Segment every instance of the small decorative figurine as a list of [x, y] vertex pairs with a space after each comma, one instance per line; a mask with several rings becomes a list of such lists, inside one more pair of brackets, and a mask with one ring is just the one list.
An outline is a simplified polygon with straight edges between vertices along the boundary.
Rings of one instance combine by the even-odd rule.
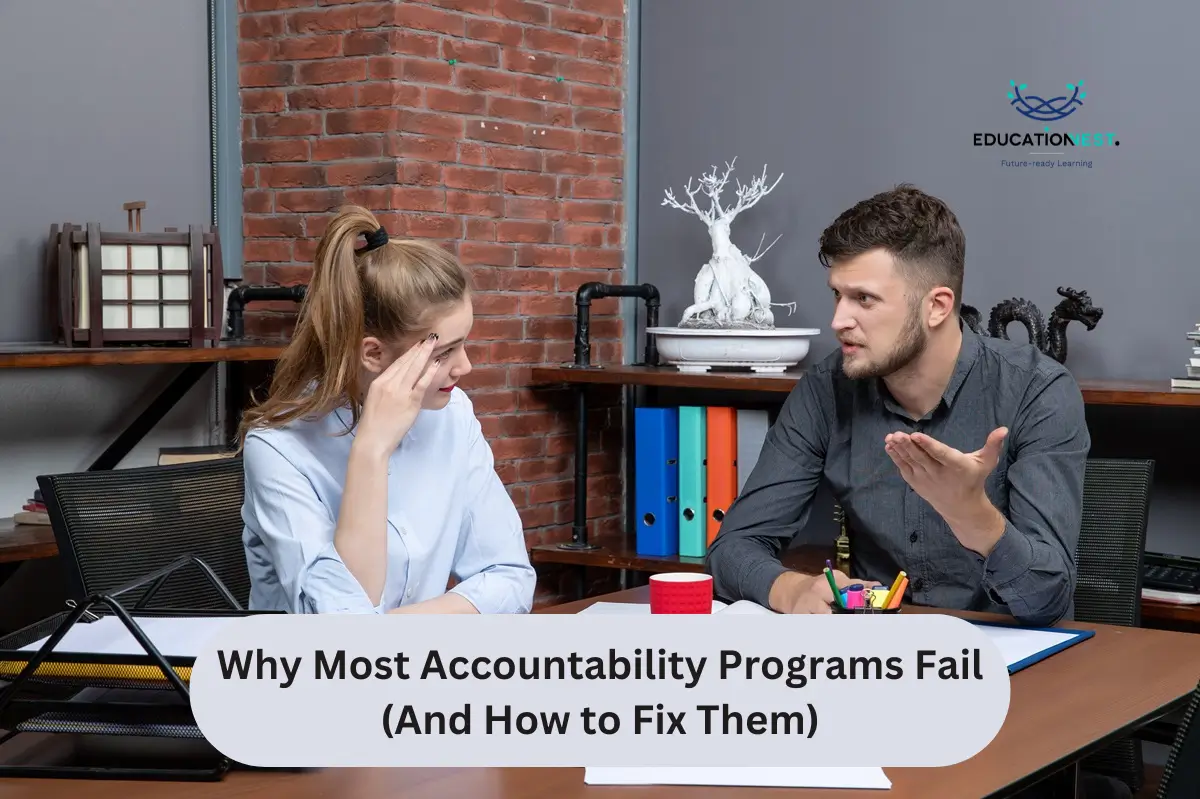
[[[695, 276], [692, 301], [676, 327], [648, 327], [646, 333], [655, 336], [658, 352], [665, 362], [685, 372], [704, 372], [716, 368], [747, 368], [760, 373], [781, 372], [801, 362], [807, 356], [812, 338], [821, 331], [810, 328], [776, 328], [772, 306], [789, 307], [789, 314], [796, 311], [796, 303], [773, 303], [767, 285], [751, 266], [779, 241], [779, 237], [764, 249], [765, 233], [754, 255], [745, 254], [731, 241], [731, 223], [741, 213], [754, 206], [777, 186], [783, 175], [768, 183], [765, 165], [762, 174], [753, 178], [747, 186], [735, 181], [736, 200], [726, 207], [720, 200], [734, 167], [736, 157], [719, 176], [715, 165], [693, 189], [691, 177], [685, 186], [688, 202], [679, 202], [668, 188], [662, 204], [695, 215], [706, 224], [713, 253]], [[701, 192], [709, 198], [709, 208], [701, 208], [695, 196]]]
[[1094, 329], [1102, 317], [1103, 309], [1094, 306], [1087, 292], [1060, 287], [1056, 291], [1063, 298], [1054, 309], [1047, 324], [1040, 309], [1027, 299], [1013, 298], [1000, 302], [991, 310], [987, 330], [983, 331], [980, 312], [972, 306], [963, 303], [960, 313], [964, 322], [976, 333], [997, 338], [1008, 339], [1007, 325], [1014, 321], [1022, 323], [1028, 331], [1030, 342], [1041, 351], [1058, 362], [1065, 363], [1067, 352], [1066, 329], [1070, 322], [1077, 321], [1083, 324], [1088, 331]]
[[[731, 224], [740, 213], [751, 208], [774, 189], [782, 178], [782, 174], [768, 186], [765, 165], [761, 175], [753, 178], [748, 186], [735, 179], [737, 200], [729, 207], [722, 207], [720, 197], [736, 164], [736, 156], [726, 167], [724, 174], [718, 177], [716, 167], [699, 179], [699, 185], [693, 190], [690, 177], [684, 189], [690, 199], [687, 205], [677, 201], [671, 189], [667, 189], [662, 204], [696, 215], [706, 224], [713, 249], [712, 256], [695, 277], [693, 304], [684, 311], [679, 327], [769, 329], [774, 327], [772, 305], [784, 305], [795, 311], [795, 303], [773, 303], [767, 286], [751, 265], [763, 257], [779, 239], [780, 235], [764, 250], [765, 233], [754, 256], [747, 256], [731, 241]], [[696, 201], [696, 193], [702, 190], [709, 199], [709, 209], [701, 209]]]

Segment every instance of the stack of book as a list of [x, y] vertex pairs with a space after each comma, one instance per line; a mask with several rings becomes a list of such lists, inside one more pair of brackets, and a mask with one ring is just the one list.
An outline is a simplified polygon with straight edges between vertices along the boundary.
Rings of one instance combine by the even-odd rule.
[[1186, 377], [1172, 377], [1171, 382], [1171, 389], [1200, 389], [1200, 322], [1194, 328], [1186, 334], [1191, 346], [1191, 355], [1186, 367]]
[[50, 525], [46, 506], [42, 500], [40, 491], [35, 491], [33, 497], [25, 501], [21, 510], [13, 515], [13, 524]]

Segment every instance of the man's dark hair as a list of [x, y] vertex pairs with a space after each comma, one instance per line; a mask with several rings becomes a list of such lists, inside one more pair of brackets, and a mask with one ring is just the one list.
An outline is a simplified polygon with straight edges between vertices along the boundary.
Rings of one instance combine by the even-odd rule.
[[944, 202], [908, 184], [901, 185], [862, 201], [840, 215], [822, 234], [820, 240], [819, 261], [827, 267], [838, 261], [852, 258], [874, 249], [882, 248], [893, 256], [907, 279], [923, 293], [936, 286], [946, 286], [954, 292], [956, 313], [960, 309], [965, 259], [965, 236], [954, 214]]

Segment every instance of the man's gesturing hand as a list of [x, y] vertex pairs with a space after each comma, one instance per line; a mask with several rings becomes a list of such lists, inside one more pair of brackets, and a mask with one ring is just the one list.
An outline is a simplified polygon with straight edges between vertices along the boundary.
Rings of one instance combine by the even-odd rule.
[[985, 482], [998, 464], [1007, 429], [1002, 427], [993, 431], [980, 449], [966, 454], [922, 433], [892, 433], [885, 437], [885, 449], [910, 487], [943, 517], [965, 546], [986, 556], [1004, 531], [1005, 520], [985, 496]]

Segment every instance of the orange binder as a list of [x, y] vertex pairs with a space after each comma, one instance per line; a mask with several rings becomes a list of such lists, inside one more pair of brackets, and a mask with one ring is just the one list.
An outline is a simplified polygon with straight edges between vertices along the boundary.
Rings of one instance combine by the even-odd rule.
[[706, 502], [709, 513], [707, 521], [707, 541], [710, 545], [719, 532], [725, 511], [730, 507], [737, 495], [737, 424], [736, 409], [731, 407], [708, 407], [706, 412], [707, 484]]

